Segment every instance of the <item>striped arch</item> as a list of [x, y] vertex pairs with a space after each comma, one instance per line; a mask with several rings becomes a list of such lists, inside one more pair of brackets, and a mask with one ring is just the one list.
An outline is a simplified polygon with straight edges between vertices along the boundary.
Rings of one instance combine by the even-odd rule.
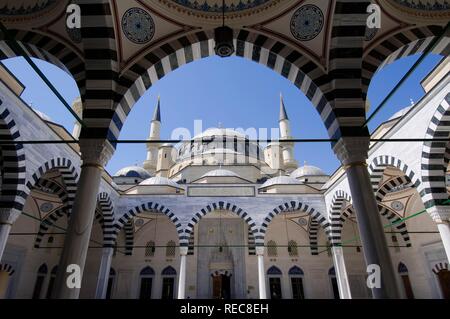
[[[424, 142], [422, 150], [422, 158], [421, 162], [422, 172], [422, 188], [421, 192], [422, 199], [426, 208], [441, 204], [448, 199], [446, 180], [446, 172], [450, 155], [449, 149], [450, 143], [446, 142], [435, 141], [431, 142]], [[429, 124], [425, 138], [429, 139], [442, 138], [450, 138], [450, 92], [438, 107]]]
[[[408, 231], [405, 222], [399, 222], [401, 219], [392, 209], [384, 205], [378, 204], [378, 208], [380, 215], [385, 217], [400, 233], [407, 247], [411, 247], [412, 246]], [[342, 212], [341, 222], [342, 220], [342, 226], [346, 219], [348, 219], [351, 215], [355, 215], [354, 208], [351, 204]]]
[[[325, 232], [328, 237], [329, 233], [329, 227], [330, 225], [322, 213], [321, 213], [312, 207], [308, 205], [298, 201], [290, 201], [276, 207], [270, 212], [266, 216], [261, 226], [260, 231], [261, 235], [260, 242], [264, 243], [264, 239], [269, 225], [273, 218], [277, 215], [284, 212], [302, 211], [310, 215], [312, 220], [314, 220], [321, 225]], [[312, 255], [317, 254], [317, 231], [314, 237], [310, 232], [311, 249]], [[315, 254], [313, 251], [314, 241], [316, 248]]]
[[[384, 40], [365, 54], [363, 62], [363, 87], [364, 93], [366, 96], [372, 78], [376, 72], [385, 66], [407, 56], [413, 55], [418, 53], [422, 53], [433, 40], [436, 37], [441, 35], [444, 29], [440, 26], [423, 26], [401, 31]], [[434, 54], [440, 54], [446, 56], [450, 53], [449, 38], [447, 35], [440, 44], [437, 45], [433, 51]]]
[[[85, 65], [81, 53], [77, 52], [76, 49], [69, 47], [67, 43], [61, 43], [45, 35], [30, 31], [20, 30], [9, 30], [9, 34], [16, 40], [24, 52], [30, 57], [36, 58], [50, 63], [58, 67], [75, 79], [75, 81], [81, 94], [84, 95], [85, 79]], [[0, 60], [21, 56], [22, 52], [17, 52], [8, 40], [0, 37]]]
[[56, 224], [58, 220], [64, 216], [67, 216], [67, 206], [62, 206], [51, 213], [44, 218], [41, 222], [39, 228], [38, 233], [35, 240], [34, 248], [40, 248], [42, 242], [44, 237], [48, 232], [51, 227]]
[[409, 186], [411, 185], [411, 181], [408, 176], [402, 175], [404, 176], [398, 176], [390, 179], [381, 185], [375, 195], [377, 202], [381, 203], [384, 199], [387, 194], [391, 192], [396, 188], [400, 186]]
[[351, 204], [352, 202], [351, 196], [346, 193], [345, 191], [341, 190], [337, 190], [334, 195], [331, 204], [330, 217], [329, 215], [330, 221], [330, 227], [331, 229], [329, 237], [332, 245], [341, 245], [342, 236], [343, 220], [341, 213], [344, 207], [344, 203], [348, 203]]
[[[118, 94], [121, 98], [111, 122], [108, 133], [114, 138], [118, 136], [127, 116], [137, 101], [149, 88], [166, 75], [183, 65], [198, 60], [215, 55], [214, 46], [215, 46], [213, 29], [186, 35], [178, 39], [160, 46], [129, 67], [119, 78]], [[336, 136], [339, 132], [339, 127], [336, 123], [336, 117], [329, 103], [324, 94], [324, 90], [328, 88], [328, 77], [321, 68], [303, 54], [291, 48], [285, 44], [262, 35], [243, 30], [234, 30], [234, 42], [236, 50], [235, 55], [261, 64], [268, 67], [289, 80], [303, 92], [312, 102], [321, 116], [328, 130], [330, 136]]]
[[43, 176], [49, 171], [54, 169], [58, 169], [62, 177], [67, 194], [67, 212], [70, 213], [72, 208], [75, 196], [79, 174], [78, 174], [77, 170], [73, 164], [70, 159], [62, 158], [58, 157], [50, 160], [40, 167], [37, 170], [32, 176], [30, 180], [27, 183], [27, 190], [26, 195], [30, 194], [32, 188], [36, 185], [38, 185], [41, 178]]
[[[19, 144], [11, 144], [9, 145], [0, 145], [0, 208], [13, 209], [17, 215], [21, 213], [26, 200], [26, 187], [25, 183], [26, 177], [25, 154], [23, 145]], [[0, 140], [11, 141], [15, 141], [20, 140], [20, 133], [16, 125], [16, 123], [8, 109], [3, 105], [3, 101], [0, 99]]]
[[312, 218], [311, 219], [309, 229], [310, 248], [312, 256], [313, 255], [318, 255], [318, 237], [319, 227], [319, 223], [316, 219]]
[[7, 272], [9, 276], [12, 276], [15, 272], [14, 268], [10, 265], [5, 263], [0, 263], [0, 272]]
[[103, 233], [103, 247], [113, 248], [115, 245], [116, 238], [114, 230], [114, 216], [115, 216], [113, 204], [108, 193], [103, 192], [98, 195], [97, 199], [97, 203], [98, 210], [96, 210], [96, 218], [101, 226]]
[[438, 272], [445, 271], [449, 271], [449, 267], [448, 263], [441, 263], [443, 262], [435, 264], [435, 265], [432, 270], [436, 275], [440, 273]]
[[207, 205], [199, 210], [192, 218], [186, 227], [180, 241], [180, 246], [187, 246], [190, 234], [194, 232], [194, 226], [207, 214], [217, 210], [225, 210], [234, 213], [245, 221], [250, 229], [250, 230], [255, 236], [256, 243], [259, 238], [258, 233], [258, 229], [255, 222], [248, 214], [248, 213], [241, 208], [229, 202], [219, 201]]
[[68, 200], [68, 196], [67, 192], [62, 185], [59, 184], [54, 181], [48, 179], [42, 178], [41, 178], [33, 188], [38, 189], [42, 191], [47, 193], [49, 192], [59, 197], [60, 198], [63, 205], [67, 205]]
[[180, 242], [183, 235], [183, 228], [178, 218], [175, 214], [170, 211], [170, 209], [161, 204], [152, 202], [149, 202], [135, 207], [131, 209], [116, 221], [113, 226], [114, 232], [112, 233], [110, 238], [115, 241], [116, 238], [121, 229], [124, 229], [125, 233], [126, 254], [131, 256], [134, 235], [134, 231], [133, 218], [134, 217], [141, 213], [148, 212], [154, 212], [161, 213], [167, 216], [172, 222], [175, 226], [180, 240]]
[[420, 184], [419, 178], [409, 166], [399, 159], [395, 157], [388, 155], [382, 155], [374, 158], [368, 168], [370, 176], [372, 187], [376, 195], [378, 192], [383, 175], [385, 169], [390, 166], [398, 169], [403, 172], [411, 184], [411, 186], [417, 188]]

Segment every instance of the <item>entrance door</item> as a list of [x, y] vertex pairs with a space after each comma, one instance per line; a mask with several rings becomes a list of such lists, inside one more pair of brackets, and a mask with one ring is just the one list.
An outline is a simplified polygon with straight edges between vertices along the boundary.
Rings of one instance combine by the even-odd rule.
[[216, 275], [218, 276], [213, 276], [213, 299], [231, 299], [231, 284], [230, 277], [229, 277], [225, 275]]
[[291, 277], [292, 292], [293, 298], [294, 299], [305, 299], [304, 297], [303, 282], [301, 277]]
[[140, 295], [139, 299], [151, 299], [152, 285], [152, 278], [150, 277], [142, 277], [141, 280]]
[[163, 278], [162, 297], [162, 299], [174, 299], [174, 278], [172, 277], [165, 277], [167, 278]]
[[440, 270], [437, 274], [439, 282], [441, 287], [442, 295], [444, 299], [450, 299], [450, 271], [448, 270]]
[[277, 277], [270, 277], [269, 280], [270, 291], [271, 299], [282, 299], [281, 282], [281, 278]]

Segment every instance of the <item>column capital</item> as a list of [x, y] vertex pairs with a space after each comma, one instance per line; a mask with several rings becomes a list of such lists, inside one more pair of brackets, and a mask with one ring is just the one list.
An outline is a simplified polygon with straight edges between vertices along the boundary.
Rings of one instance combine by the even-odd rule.
[[257, 246], [255, 247], [256, 253], [256, 255], [260, 256], [264, 256], [265, 251], [265, 247], [263, 246]]
[[0, 225], [3, 224], [7, 224], [12, 225], [17, 219], [20, 215], [20, 211], [16, 209], [10, 208], [0, 208]]
[[181, 246], [180, 248], [179, 246], [179, 251], [181, 256], [187, 256], [188, 252], [188, 250], [189, 248], [185, 246]]
[[80, 139], [80, 143], [81, 155], [83, 161], [83, 165], [90, 165], [104, 167], [111, 158], [115, 150], [109, 141], [102, 139]]
[[439, 223], [447, 223], [447, 225], [450, 221], [450, 206], [434, 206], [427, 209], [427, 210], [434, 222]]
[[370, 137], [343, 137], [334, 145], [333, 150], [336, 155], [343, 165], [349, 165], [357, 163], [365, 163], [368, 157], [368, 153]]

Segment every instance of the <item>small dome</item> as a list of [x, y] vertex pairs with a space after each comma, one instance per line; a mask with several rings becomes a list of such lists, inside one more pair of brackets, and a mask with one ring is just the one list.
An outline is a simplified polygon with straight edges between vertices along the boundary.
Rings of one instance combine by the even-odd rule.
[[405, 114], [409, 112], [409, 110], [415, 105], [410, 105], [412, 106], [409, 106], [400, 110], [401, 111], [396, 112], [393, 116], [389, 118], [389, 120], [393, 120], [394, 119], [403, 117]]
[[259, 188], [265, 188], [276, 185], [298, 185], [302, 184], [301, 182], [294, 178], [289, 176], [280, 176], [269, 179]]
[[169, 179], [164, 177], [159, 176], [155, 176], [147, 179], [141, 182], [139, 185], [145, 185], [164, 186], [169, 186], [177, 188], [182, 188], [182, 187], [172, 180]]
[[136, 166], [129, 166], [131, 167], [127, 167], [123, 168], [116, 173], [113, 177], [132, 177], [136, 178], [147, 179], [151, 177], [151, 176], [144, 168]]
[[229, 170], [221, 169], [217, 169], [208, 172], [202, 176], [202, 178], [205, 177], [240, 177], [239, 175]]
[[308, 165], [306, 165], [304, 166], [299, 168], [293, 171], [290, 175], [290, 177], [294, 178], [298, 178], [306, 176], [327, 176], [327, 175], [324, 171], [317, 167]]

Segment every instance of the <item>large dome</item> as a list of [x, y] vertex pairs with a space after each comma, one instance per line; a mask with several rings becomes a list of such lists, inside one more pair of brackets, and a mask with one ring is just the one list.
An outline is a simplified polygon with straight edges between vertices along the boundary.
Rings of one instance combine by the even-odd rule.
[[324, 171], [317, 167], [308, 165], [304, 165], [304, 166], [297, 169], [293, 171], [290, 175], [290, 177], [294, 178], [298, 178], [308, 176], [327, 176], [327, 175]]
[[247, 137], [243, 134], [237, 131], [232, 129], [222, 128], [211, 128], [206, 130], [200, 134], [194, 136], [193, 140], [195, 140], [203, 138], [210, 138], [215, 136], [234, 137], [242, 138], [242, 139]]
[[271, 186], [280, 185], [298, 185], [302, 184], [301, 182], [294, 178], [290, 176], [279, 176], [270, 179], [265, 182], [260, 188], [266, 188]]
[[221, 169], [217, 169], [208, 172], [202, 176], [202, 178], [205, 177], [240, 177], [239, 175], [229, 170]]
[[117, 172], [115, 173], [113, 177], [128, 177], [144, 179], [144, 180], [150, 178], [151, 176], [144, 168], [137, 166], [130, 166], [121, 169]]

